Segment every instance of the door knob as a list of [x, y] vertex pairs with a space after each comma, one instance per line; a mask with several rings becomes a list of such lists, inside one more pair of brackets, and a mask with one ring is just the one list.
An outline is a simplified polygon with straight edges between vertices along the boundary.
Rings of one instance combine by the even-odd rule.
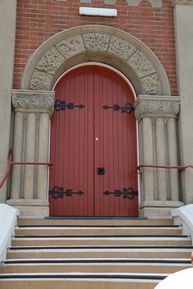
[[100, 175], [104, 175], [105, 173], [105, 168], [103, 167], [98, 167], [97, 170], [97, 174]]

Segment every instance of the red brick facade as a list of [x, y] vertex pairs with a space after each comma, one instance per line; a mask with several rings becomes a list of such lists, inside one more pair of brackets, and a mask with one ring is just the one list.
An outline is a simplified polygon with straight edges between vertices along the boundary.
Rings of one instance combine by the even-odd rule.
[[115, 5], [108, 5], [107, 8], [116, 8], [118, 11], [118, 16], [114, 18], [79, 16], [79, 6], [105, 7], [103, 0], [93, 0], [91, 4], [80, 4], [80, 0], [67, 0], [66, 2], [54, 0], [18, 0], [17, 9], [17, 21], [16, 42], [15, 61], [14, 84], [14, 88], [19, 88], [22, 74], [27, 61], [36, 48], [37, 48], [47, 39], [56, 33], [72, 27], [89, 24], [100, 24], [118, 28], [132, 34], [146, 44], [157, 56], [165, 69], [170, 82], [172, 95], [176, 95], [176, 72], [175, 49], [174, 24], [173, 11], [171, 0], [164, 0], [161, 8], [154, 8], [147, 2], [143, 0], [138, 7], [129, 7], [125, 0], [117, 0]]

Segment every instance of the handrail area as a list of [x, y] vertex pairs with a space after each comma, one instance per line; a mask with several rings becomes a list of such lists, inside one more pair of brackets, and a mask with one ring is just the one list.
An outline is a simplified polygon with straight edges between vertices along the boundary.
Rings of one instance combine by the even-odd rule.
[[168, 169], [172, 169], [183, 170], [189, 168], [193, 169], [193, 165], [180, 166], [176, 166], [160, 165], [145, 165], [141, 164], [137, 166], [137, 170], [140, 170], [142, 168], [155, 168]]
[[5, 174], [3, 178], [0, 182], [0, 189], [1, 189], [9, 175], [10, 169], [11, 169], [12, 159], [12, 152], [9, 152], [8, 159], [7, 167], [6, 170]]
[[12, 157], [13, 157], [12, 153], [10, 150], [8, 157], [7, 167], [6, 170], [5, 174], [3, 178], [0, 182], [0, 189], [1, 189], [7, 179], [9, 175], [10, 171], [12, 165], [37, 165], [44, 166], [42, 165], [52, 166], [52, 163], [46, 162], [16, 162], [12, 161]]

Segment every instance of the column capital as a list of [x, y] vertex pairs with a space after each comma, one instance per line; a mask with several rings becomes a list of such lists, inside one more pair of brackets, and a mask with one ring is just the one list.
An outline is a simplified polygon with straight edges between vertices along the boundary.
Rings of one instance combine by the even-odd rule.
[[159, 117], [172, 117], [176, 118], [179, 112], [180, 102], [180, 101], [179, 97], [175, 96], [160, 96], [144, 95], [140, 95], [136, 101], [135, 104], [135, 114], [137, 119], [139, 120], [143, 118], [144, 117], [158, 118]]
[[193, 5], [193, 0], [172, 0], [172, 6], [175, 7], [177, 5]]
[[32, 90], [18, 90], [14, 89], [13, 91], [12, 89], [12, 104], [15, 110], [24, 111], [35, 111], [40, 112], [44, 111], [51, 112], [53, 108], [55, 92], [53, 91]]

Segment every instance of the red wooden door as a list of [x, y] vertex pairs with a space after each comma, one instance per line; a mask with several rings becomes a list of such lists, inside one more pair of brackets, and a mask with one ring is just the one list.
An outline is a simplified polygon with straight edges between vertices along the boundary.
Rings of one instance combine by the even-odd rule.
[[134, 113], [123, 113], [120, 109], [118, 110], [111, 108], [115, 103], [122, 107], [127, 103], [134, 103], [133, 93], [124, 79], [120, 76], [108, 68], [91, 65], [75, 69], [66, 74], [57, 84], [55, 88], [56, 94], [56, 110], [53, 115], [51, 123], [51, 160], [53, 167], [50, 171], [50, 216], [138, 216], [138, 199], [136, 195], [132, 196], [127, 194], [129, 192], [137, 192], [137, 179], [136, 168], [137, 164], [136, 125]]

